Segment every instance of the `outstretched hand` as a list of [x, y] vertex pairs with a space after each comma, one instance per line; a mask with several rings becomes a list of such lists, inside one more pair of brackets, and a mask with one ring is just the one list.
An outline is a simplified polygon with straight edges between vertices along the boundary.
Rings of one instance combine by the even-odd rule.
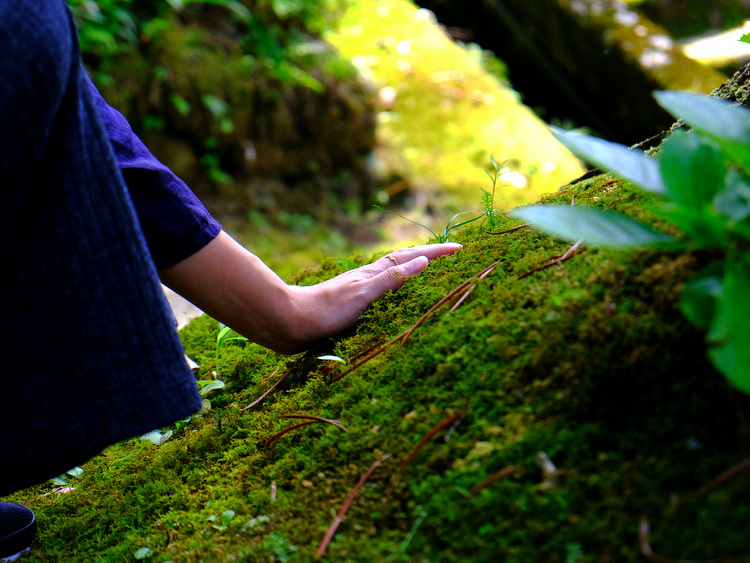
[[394, 291], [401, 287], [407, 280], [423, 271], [431, 260], [442, 255], [452, 254], [463, 247], [459, 244], [453, 243], [441, 243], [401, 249], [386, 255], [372, 263], [346, 272], [332, 279], [313, 286], [296, 288], [307, 309], [308, 327], [313, 341], [334, 335], [352, 326], [372, 302], [390, 291]]
[[372, 302], [389, 292], [399, 288], [411, 277], [423, 271], [431, 259], [456, 252], [462, 246], [455, 243], [432, 244], [397, 250], [373, 262], [316, 285], [304, 287], [287, 285], [257, 257], [245, 249], [222, 231], [214, 240], [192, 256], [159, 272], [163, 282], [207, 313], [255, 342], [282, 353], [301, 352], [315, 342], [340, 333], [353, 325]]

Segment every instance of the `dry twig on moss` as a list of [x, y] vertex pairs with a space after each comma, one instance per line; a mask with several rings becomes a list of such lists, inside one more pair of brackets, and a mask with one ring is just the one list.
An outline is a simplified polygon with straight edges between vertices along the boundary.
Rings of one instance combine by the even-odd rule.
[[441, 430], [451, 425], [460, 419], [469, 411], [468, 404], [464, 409], [454, 414], [447, 417], [425, 434], [407, 456], [405, 456], [402, 462], [393, 475], [388, 489], [386, 493], [386, 501], [389, 497], [401, 474], [411, 463], [422, 448]]
[[521, 466], [514, 465], [505, 468], [495, 473], [473, 488], [468, 494], [467, 498], [470, 499], [477, 495], [481, 491], [493, 483], [521, 469]]
[[364, 485], [374, 470], [391, 455], [389, 454], [384, 454], [370, 466], [368, 470], [364, 473], [342, 506], [333, 522], [329, 528], [320, 545], [316, 553], [316, 558], [322, 557], [342, 520], [345, 514], [349, 508], [354, 498]]
[[354, 364], [346, 371], [330, 378], [330, 384], [338, 381], [365, 363], [381, 354], [392, 345], [400, 341], [402, 347], [417, 328], [418, 328], [438, 310], [443, 305], [455, 299], [463, 292], [473, 290], [472, 284], [476, 280], [485, 278], [496, 266], [500, 262], [496, 262], [466, 280], [431, 307], [415, 324], [394, 338], [368, 354], [363, 358]]
[[252, 408], [262, 402], [290, 373], [292, 368], [289, 368], [279, 380], [275, 383], [264, 393], [257, 399], [251, 403], [244, 407], [239, 410], [241, 411], [248, 410]]
[[291, 426], [279, 432], [266, 440], [265, 445], [267, 447], [279, 438], [295, 429], [320, 422], [327, 423], [337, 427], [346, 432], [349, 431], [337, 420], [324, 418], [312, 415], [300, 414], [290, 414], [286, 415], [281, 415], [280, 418], [297, 418], [308, 419], [303, 422]]

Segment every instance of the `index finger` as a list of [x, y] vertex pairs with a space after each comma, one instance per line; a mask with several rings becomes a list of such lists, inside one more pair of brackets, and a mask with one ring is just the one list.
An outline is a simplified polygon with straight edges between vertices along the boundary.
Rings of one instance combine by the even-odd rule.
[[464, 247], [461, 244], [449, 242], [450, 243], [436, 243], [400, 249], [389, 254], [399, 264], [408, 262], [417, 257], [423, 256], [431, 260], [442, 255], [450, 255]]

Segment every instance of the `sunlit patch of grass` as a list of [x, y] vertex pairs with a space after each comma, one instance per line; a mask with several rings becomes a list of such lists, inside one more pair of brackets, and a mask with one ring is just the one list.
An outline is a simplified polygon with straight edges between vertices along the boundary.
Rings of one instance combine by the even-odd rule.
[[378, 126], [378, 140], [389, 150], [398, 152], [400, 159], [406, 164], [408, 180], [412, 187], [427, 192], [430, 197], [441, 196], [453, 213], [479, 206], [480, 190], [486, 179], [482, 170], [492, 153], [507, 160], [512, 188], [504, 192], [498, 204], [504, 209], [533, 201], [542, 193], [553, 191], [581, 172], [581, 164], [551, 137], [546, 126], [521, 102], [517, 93], [485, 70], [485, 63], [491, 55], [475, 45], [460, 45], [451, 40], [434, 21], [430, 13], [405, 0], [364, 1], [357, 2], [340, 24], [339, 32], [326, 38], [349, 57], [378, 90], [381, 105]]

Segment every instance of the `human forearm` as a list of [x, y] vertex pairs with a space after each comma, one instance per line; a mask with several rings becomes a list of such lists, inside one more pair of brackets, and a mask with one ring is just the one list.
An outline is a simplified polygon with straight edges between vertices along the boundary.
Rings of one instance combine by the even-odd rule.
[[246, 250], [222, 231], [214, 240], [198, 252], [175, 265], [159, 270], [162, 281], [209, 314], [255, 342], [282, 353], [295, 353], [305, 349], [318, 340], [335, 335], [352, 326], [372, 301], [389, 291], [398, 289], [408, 278], [421, 272], [434, 257], [455, 252], [461, 246], [456, 244], [436, 244], [399, 250], [371, 264], [349, 271], [323, 283], [308, 287], [290, 286], [282, 280], [256, 256]]

